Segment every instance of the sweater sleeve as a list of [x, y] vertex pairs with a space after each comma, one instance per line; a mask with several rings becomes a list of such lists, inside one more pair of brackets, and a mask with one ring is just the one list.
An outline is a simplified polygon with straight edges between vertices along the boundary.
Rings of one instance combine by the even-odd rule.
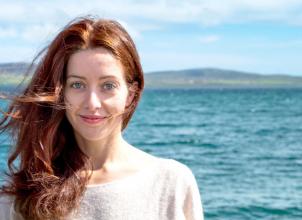
[[203, 214], [203, 206], [202, 208], [201, 198], [197, 183], [195, 178], [191, 170], [187, 167], [186, 166], [185, 179], [185, 197], [183, 207], [184, 214], [186, 220], [202, 220], [204, 219]]

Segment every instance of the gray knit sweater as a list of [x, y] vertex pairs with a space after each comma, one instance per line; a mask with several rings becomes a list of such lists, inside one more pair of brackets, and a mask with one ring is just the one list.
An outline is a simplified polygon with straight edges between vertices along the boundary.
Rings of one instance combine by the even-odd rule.
[[[157, 165], [149, 168], [127, 177], [107, 183], [88, 186], [83, 198], [79, 209], [74, 211], [68, 218], [70, 220], [203, 220], [203, 213], [200, 196], [196, 181], [190, 169], [186, 166], [172, 159], [159, 159]], [[2, 197], [0, 200], [0, 220], [12, 220], [21, 219], [14, 211], [12, 207], [12, 199]]]

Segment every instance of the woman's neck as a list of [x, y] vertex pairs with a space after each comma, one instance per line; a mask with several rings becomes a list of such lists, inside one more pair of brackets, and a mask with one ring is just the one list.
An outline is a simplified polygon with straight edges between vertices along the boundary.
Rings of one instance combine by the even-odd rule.
[[89, 157], [91, 161], [93, 166], [93, 170], [101, 170], [105, 172], [113, 169], [120, 164], [128, 160], [129, 155], [128, 153], [131, 147], [123, 138], [121, 132], [118, 132], [109, 136], [105, 139], [98, 140], [94, 141], [91, 141], [84, 139], [76, 134], [76, 139], [79, 146], [82, 151]]

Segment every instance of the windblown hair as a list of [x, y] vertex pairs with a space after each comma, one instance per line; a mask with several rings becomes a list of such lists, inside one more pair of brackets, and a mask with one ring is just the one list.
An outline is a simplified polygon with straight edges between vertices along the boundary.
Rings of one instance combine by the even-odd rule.
[[77, 19], [68, 24], [55, 38], [45, 50], [40, 53], [40, 60], [29, 83], [21, 94], [14, 97], [8, 109], [4, 114], [0, 122], [0, 133], [9, 132], [13, 138], [14, 148], [8, 160], [8, 181], [1, 189], [1, 193], [15, 196], [15, 209], [26, 219], [34, 220], [65, 219], [79, 204], [84, 192], [90, 176], [88, 171], [91, 167], [88, 157], [81, 151], [76, 142], [72, 128], [65, 115], [64, 96], [64, 89], [66, 78], [66, 67], [71, 55], [80, 50], [102, 47], [110, 51], [122, 64], [128, 85], [136, 84], [135, 96], [130, 106], [123, 116], [122, 130], [125, 129], [134, 112], [140, 98], [144, 85], [143, 73], [138, 54], [134, 43], [124, 28], [116, 21], [86, 17]]

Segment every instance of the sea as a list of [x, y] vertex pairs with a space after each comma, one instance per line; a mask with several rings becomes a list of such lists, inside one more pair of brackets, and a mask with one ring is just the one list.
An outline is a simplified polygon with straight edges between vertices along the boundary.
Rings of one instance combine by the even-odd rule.
[[[125, 138], [132, 144], [143, 150], [156, 156], [175, 159], [187, 165], [195, 175], [201, 195], [206, 220], [295, 220], [302, 219], [302, 89], [146, 89], [144, 93], [142, 99], [134, 116], [124, 134]], [[4, 171], [7, 153], [10, 145], [3, 141], [0, 150], [0, 169]], [[3, 134], [0, 138], [5, 139]]]

